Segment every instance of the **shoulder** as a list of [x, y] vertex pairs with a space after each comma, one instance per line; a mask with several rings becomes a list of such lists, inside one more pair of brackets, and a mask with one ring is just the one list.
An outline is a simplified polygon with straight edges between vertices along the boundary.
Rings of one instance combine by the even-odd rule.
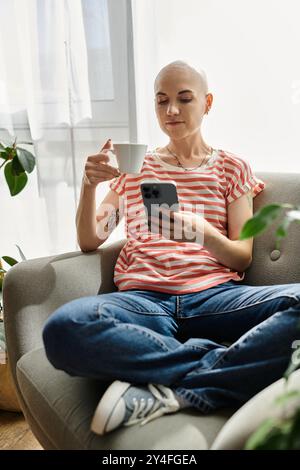
[[231, 152], [224, 150], [219, 150], [219, 155], [221, 159], [225, 174], [229, 177], [234, 175], [243, 173], [247, 173], [250, 171], [250, 167], [249, 163], [247, 159], [241, 156]]
[[225, 165], [239, 166], [248, 165], [248, 162], [246, 158], [231, 152], [224, 150], [219, 150], [219, 155], [221, 156], [222, 160]]

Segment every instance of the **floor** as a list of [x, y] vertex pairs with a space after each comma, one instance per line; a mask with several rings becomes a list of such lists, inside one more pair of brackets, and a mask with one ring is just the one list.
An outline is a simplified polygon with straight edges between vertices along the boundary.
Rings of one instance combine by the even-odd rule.
[[2, 411], [0, 411], [0, 450], [42, 450], [42, 448], [31, 432], [27, 423], [26, 422], [22, 413], [17, 413]]

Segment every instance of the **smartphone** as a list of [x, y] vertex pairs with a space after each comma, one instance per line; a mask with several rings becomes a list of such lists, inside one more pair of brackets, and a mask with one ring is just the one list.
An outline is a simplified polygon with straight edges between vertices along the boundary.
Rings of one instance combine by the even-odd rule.
[[146, 209], [146, 215], [148, 219], [148, 226], [151, 226], [149, 219], [150, 215], [158, 216], [159, 210], [159, 206], [163, 205], [164, 208], [169, 209], [173, 211], [179, 211], [179, 203], [176, 186], [176, 182], [163, 182], [159, 181], [155, 182], [152, 180], [148, 182], [146, 181], [142, 182], [140, 186], [144, 205]]

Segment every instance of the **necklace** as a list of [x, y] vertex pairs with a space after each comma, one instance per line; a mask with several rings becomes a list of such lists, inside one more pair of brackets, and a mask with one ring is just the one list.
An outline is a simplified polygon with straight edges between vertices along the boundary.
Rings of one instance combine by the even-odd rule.
[[186, 171], [191, 171], [197, 169], [202, 166], [202, 165], [205, 160], [207, 155], [210, 155], [209, 159], [206, 161], [208, 162], [211, 157], [213, 153], [213, 148], [211, 148], [211, 150], [210, 154], [208, 153], [205, 155], [200, 164], [195, 167], [191, 168], [187, 168], [183, 167], [183, 166], [178, 157], [175, 153], [170, 150], [168, 146], [167, 145], [167, 150], [175, 157], [178, 163], [178, 165]]

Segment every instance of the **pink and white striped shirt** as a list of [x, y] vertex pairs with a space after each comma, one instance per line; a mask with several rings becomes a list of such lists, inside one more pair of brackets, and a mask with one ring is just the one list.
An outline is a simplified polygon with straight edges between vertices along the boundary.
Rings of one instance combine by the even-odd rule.
[[202, 210], [201, 215], [224, 235], [227, 236], [227, 206], [233, 201], [251, 190], [253, 198], [265, 188], [265, 183], [253, 175], [249, 164], [242, 158], [223, 150], [214, 150], [213, 154], [206, 166], [187, 172], [181, 168], [164, 162], [156, 151], [147, 152], [139, 174], [122, 174], [110, 182], [110, 188], [123, 198], [127, 242], [123, 247], [116, 262], [114, 274], [114, 282], [119, 291], [136, 289], [157, 291], [176, 295], [197, 292], [231, 280], [241, 281], [245, 274], [231, 269], [222, 264], [204, 247], [198, 243], [169, 240], [161, 235], [149, 232], [140, 187], [141, 182], [151, 179], [167, 182], [171, 180], [176, 183], [180, 210], [191, 210], [193, 206], [201, 204]]

